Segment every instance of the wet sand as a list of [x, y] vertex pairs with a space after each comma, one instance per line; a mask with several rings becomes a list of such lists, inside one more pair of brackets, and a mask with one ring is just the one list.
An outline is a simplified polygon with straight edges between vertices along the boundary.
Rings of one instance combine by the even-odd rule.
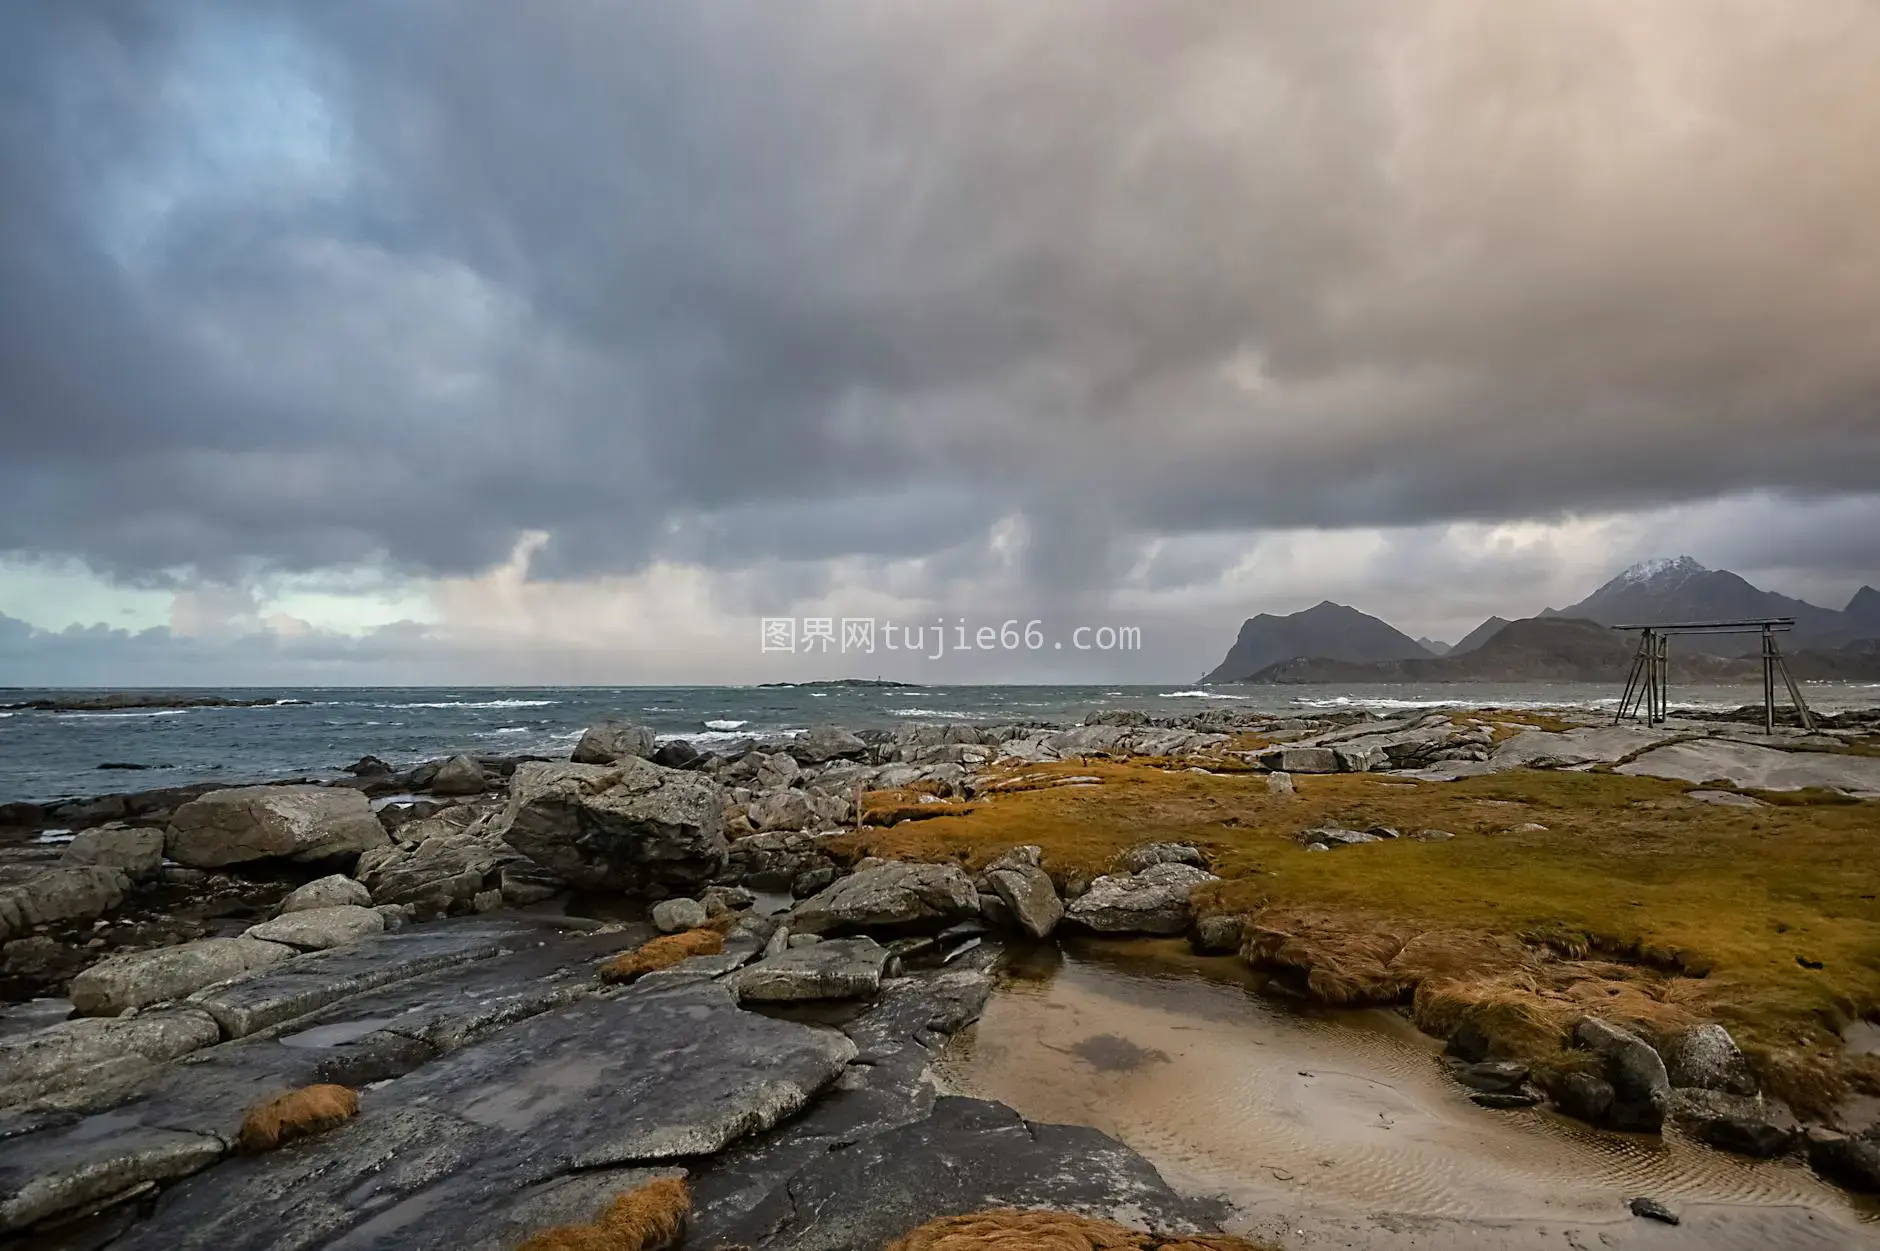
[[[1440, 1063], [1440, 1046], [1394, 1012], [1299, 1012], [1262, 992], [1263, 980], [1235, 960], [1191, 956], [1181, 942], [1086, 942], [1020, 954], [977, 1026], [958, 1037], [940, 1066], [942, 1078], [963, 1092], [1006, 1101], [1030, 1119], [1092, 1125], [1147, 1155], [1178, 1188], [1229, 1198], [1250, 1231], [1299, 1247], [1404, 1248], [1824, 1248], [1880, 1246], [1880, 1209], [1823, 1184], [1799, 1163], [1753, 1161], [1717, 1152], [1668, 1132], [1664, 1138], [1604, 1133], [1543, 1111], [1492, 1112], [1473, 1105]], [[1623, 1205], [1633, 1195], [1651, 1195], [1684, 1215], [1674, 1229], [1632, 1217]]]

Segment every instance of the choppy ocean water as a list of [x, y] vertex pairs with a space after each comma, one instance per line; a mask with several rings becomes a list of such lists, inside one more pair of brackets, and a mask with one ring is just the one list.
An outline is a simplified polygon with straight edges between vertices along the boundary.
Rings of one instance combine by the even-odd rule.
[[[707, 740], [790, 732], [825, 722], [860, 729], [923, 722], [1077, 722], [1095, 708], [1125, 708], [1174, 717], [1218, 706], [1285, 714], [1362, 707], [1384, 712], [1420, 707], [1614, 707], [1618, 691], [1606, 686], [1537, 683], [1424, 686], [1238, 688], [1206, 691], [1179, 686], [993, 686], [825, 689], [749, 687], [337, 688], [192, 690], [188, 694], [306, 701], [272, 706], [79, 712], [0, 711], [0, 802], [35, 801], [214, 780], [236, 783], [292, 776], [330, 776], [368, 752], [399, 766], [454, 753], [566, 755], [586, 725], [611, 718], [649, 725], [662, 735]], [[1811, 684], [1805, 693], [1823, 711], [1880, 705], [1880, 685]], [[1726, 708], [1760, 701], [1755, 687], [1675, 689], [1674, 703], [1691, 708]], [[0, 690], [0, 705], [95, 691]], [[140, 771], [100, 771], [107, 762], [150, 766]]]

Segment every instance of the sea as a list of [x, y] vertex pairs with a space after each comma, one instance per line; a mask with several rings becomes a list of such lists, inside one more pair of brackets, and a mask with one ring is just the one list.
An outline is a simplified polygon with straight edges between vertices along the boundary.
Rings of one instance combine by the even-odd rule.
[[[291, 777], [330, 778], [366, 753], [399, 767], [454, 754], [566, 756], [586, 726], [612, 718], [650, 726], [663, 738], [684, 738], [700, 744], [796, 732], [820, 723], [856, 729], [892, 727], [912, 723], [1078, 723], [1094, 709], [1132, 709], [1156, 716], [1179, 716], [1218, 707], [1289, 716], [1358, 708], [1387, 713], [1422, 708], [1465, 707], [1615, 709], [1619, 692], [1603, 684], [1510, 684], [1194, 688], [1179, 686], [1054, 686], [794, 687], [746, 686], [338, 688], [166, 690], [166, 694], [283, 701], [254, 707], [159, 708], [90, 712], [0, 710], [0, 803], [34, 802], [210, 781], [235, 784]], [[1880, 706], [1880, 684], [1810, 683], [1804, 695], [1820, 712]], [[1759, 687], [1689, 687], [1673, 689], [1674, 708], [1712, 711], [1761, 702]], [[0, 705], [103, 692], [0, 688]], [[141, 766], [135, 770], [99, 769], [104, 764]]]

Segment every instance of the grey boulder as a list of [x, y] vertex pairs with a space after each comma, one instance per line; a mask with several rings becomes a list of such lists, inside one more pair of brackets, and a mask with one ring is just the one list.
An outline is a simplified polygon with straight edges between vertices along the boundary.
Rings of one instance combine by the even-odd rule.
[[491, 823], [489, 833], [568, 884], [590, 890], [640, 890], [650, 883], [693, 886], [711, 879], [724, 865], [729, 846], [724, 835], [724, 801], [721, 786], [699, 773], [665, 769], [635, 756], [610, 765], [527, 762], [516, 769], [507, 806]]
[[626, 758], [648, 758], [655, 752], [655, 734], [650, 728], [615, 722], [606, 722], [587, 728], [571, 754], [571, 762], [582, 764], [611, 764]]
[[1612, 1088], [1613, 1098], [1604, 1120], [1612, 1128], [1642, 1132], [1658, 1132], [1671, 1105], [1671, 1085], [1660, 1054], [1637, 1035], [1596, 1017], [1585, 1017], [1577, 1023], [1572, 1034], [1576, 1043], [1604, 1057], [1605, 1080]]
[[1669, 1102], [1672, 1119], [1694, 1137], [1717, 1148], [1756, 1158], [1774, 1158], [1786, 1153], [1800, 1132], [1800, 1125], [1788, 1107], [1779, 1101], [1753, 1098], [1710, 1089], [1675, 1089]]
[[727, 979], [740, 1002], [788, 1002], [814, 1000], [870, 998], [877, 993], [889, 951], [866, 936], [820, 941], [804, 946], [790, 946], [742, 969]]
[[842, 930], [938, 928], [979, 914], [979, 894], [963, 871], [953, 865], [904, 862], [884, 862], [863, 867], [797, 904], [787, 921], [794, 932], [825, 934]]
[[281, 944], [242, 937], [203, 939], [177, 946], [111, 957], [81, 972], [72, 980], [69, 995], [78, 1013], [89, 1016], [115, 1015], [127, 1008], [180, 999], [206, 986], [255, 970], [269, 967], [295, 956], [295, 949]]
[[445, 761], [440, 765], [431, 779], [429, 788], [433, 793], [441, 795], [476, 795], [488, 788], [488, 779], [480, 763], [473, 757], [460, 754]]
[[1754, 1096], [1757, 1092], [1757, 1084], [1744, 1057], [1725, 1027], [1714, 1023], [1707, 1023], [1688, 1030], [1676, 1038], [1668, 1050], [1666, 1064], [1670, 1081], [1676, 1087], [1721, 1091], [1743, 1096]]
[[1293, 774], [1323, 774], [1339, 772], [1339, 759], [1334, 749], [1329, 747], [1283, 747], [1266, 752], [1259, 758], [1261, 763], [1271, 771]]
[[20, 934], [42, 923], [96, 917], [118, 905], [130, 887], [129, 877], [121, 870], [113, 867], [89, 865], [45, 870], [16, 885], [0, 888], [0, 940]]
[[793, 831], [808, 829], [816, 823], [817, 815], [809, 797], [802, 790], [783, 788], [766, 792], [753, 799], [747, 810], [748, 819], [759, 832]]
[[1847, 1135], [1829, 1131], [1809, 1130], [1807, 1142], [1807, 1153], [1810, 1165], [1817, 1173], [1849, 1189], [1864, 1193], [1880, 1194], [1880, 1129], [1871, 1129], [1863, 1134]]
[[991, 869], [986, 875], [992, 889], [1009, 910], [1016, 923], [1032, 938], [1045, 939], [1052, 933], [1064, 915], [1064, 908], [1050, 877], [1041, 868], [1027, 865]]
[[402, 904], [428, 915], [461, 912], [470, 909], [476, 896], [502, 880], [499, 872], [510, 862], [528, 863], [524, 857], [475, 820], [475, 814], [467, 809], [453, 809], [399, 827], [396, 844], [368, 851], [358, 861], [354, 872], [376, 904]]
[[1186, 932], [1191, 922], [1190, 895], [1195, 887], [1216, 879], [1214, 875], [1188, 864], [1158, 864], [1135, 874], [1099, 876], [1068, 908], [1065, 916], [1099, 932], [1129, 932], [1168, 935]]
[[364, 793], [349, 788], [308, 785], [242, 787], [211, 792], [175, 809], [164, 846], [170, 858], [188, 867], [211, 868], [277, 856], [305, 862], [354, 855], [390, 841]]
[[349, 905], [365, 907], [373, 903], [370, 893], [363, 884], [342, 874], [333, 874], [307, 883], [289, 893], [282, 901], [279, 911], [283, 914], [299, 911]]
[[247, 938], [286, 945], [303, 950], [318, 950], [347, 945], [385, 930], [385, 917], [370, 907], [354, 905], [341, 905], [294, 911], [251, 927], [244, 933]]
[[810, 728], [789, 742], [784, 749], [801, 765], [823, 764], [838, 758], [859, 758], [867, 755], [868, 747], [866, 742], [848, 730], [832, 725], [823, 725]]
[[66, 864], [78, 866], [90, 865], [118, 869], [133, 879], [140, 880], [154, 875], [161, 866], [164, 853], [164, 835], [162, 830], [154, 828], [101, 827], [79, 832], [65, 849], [61, 858]]

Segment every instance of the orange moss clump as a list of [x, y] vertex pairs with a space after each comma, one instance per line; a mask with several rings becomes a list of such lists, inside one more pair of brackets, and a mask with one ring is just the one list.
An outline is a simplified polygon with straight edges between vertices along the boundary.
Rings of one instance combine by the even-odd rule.
[[289, 1142], [323, 1132], [357, 1115], [359, 1098], [354, 1090], [341, 1085], [319, 1084], [294, 1090], [247, 1110], [237, 1143], [243, 1151], [254, 1153], [272, 1150]]
[[518, 1251], [664, 1251], [677, 1245], [683, 1236], [690, 1205], [689, 1192], [682, 1178], [663, 1178], [631, 1191], [619, 1193], [593, 1224], [556, 1227], [538, 1232], [522, 1244]]
[[702, 927], [652, 939], [637, 949], [614, 957], [600, 967], [601, 980], [610, 984], [631, 983], [644, 974], [672, 967], [690, 956], [716, 954], [723, 950], [724, 935], [713, 928]]
[[1278, 1251], [1270, 1245], [1225, 1235], [1160, 1236], [1108, 1221], [1058, 1211], [999, 1209], [965, 1215], [944, 1217], [928, 1222], [888, 1245], [887, 1251]]

